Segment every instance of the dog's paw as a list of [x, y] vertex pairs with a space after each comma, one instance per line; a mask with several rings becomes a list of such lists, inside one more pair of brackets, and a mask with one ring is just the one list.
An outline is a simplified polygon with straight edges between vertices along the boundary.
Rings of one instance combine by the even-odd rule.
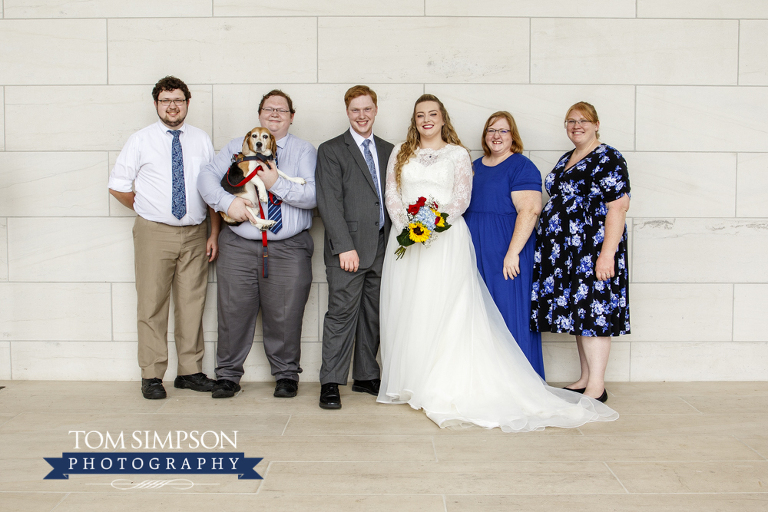
[[252, 221], [251, 220], [251, 224], [263, 231], [271, 227], [276, 224], [276, 221], [272, 220], [266, 220], [258, 218], [256, 222]]
[[260, 190], [258, 195], [260, 202], [265, 203], [267, 203], [269, 198], [267, 193], [262, 193]]
[[299, 184], [304, 185], [306, 184], [306, 180], [305, 180], [302, 178], [298, 178], [294, 181]]

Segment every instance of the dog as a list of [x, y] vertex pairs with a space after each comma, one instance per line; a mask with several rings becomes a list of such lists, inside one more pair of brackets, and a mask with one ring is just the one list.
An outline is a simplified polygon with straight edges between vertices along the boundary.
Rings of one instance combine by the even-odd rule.
[[[276, 139], [267, 128], [257, 127], [248, 132], [243, 140], [242, 153], [243, 159], [238, 158], [231, 166], [221, 181], [221, 185], [227, 192], [250, 201], [255, 207], [246, 207], [257, 221], [252, 224], [262, 230], [267, 229], [276, 223], [274, 221], [260, 218], [258, 202], [266, 203], [269, 198], [265, 185], [258, 175], [254, 175], [250, 180], [241, 185], [242, 182], [260, 166], [266, 167], [266, 161], [274, 161], [277, 149]], [[278, 175], [283, 178], [302, 185], [306, 183], [304, 179], [290, 177], [278, 170]], [[230, 225], [237, 225], [242, 224], [220, 211], [223, 221]]]

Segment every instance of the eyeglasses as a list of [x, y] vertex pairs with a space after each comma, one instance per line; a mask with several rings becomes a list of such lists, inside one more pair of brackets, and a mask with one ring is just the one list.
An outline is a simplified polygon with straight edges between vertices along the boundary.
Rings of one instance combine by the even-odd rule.
[[166, 107], [170, 105], [172, 103], [177, 107], [183, 105], [181, 104], [186, 104], [187, 100], [185, 99], [161, 99], [157, 102]]
[[502, 136], [507, 134], [511, 131], [507, 129], [497, 129], [489, 128], [486, 130], [486, 134], [493, 135], [497, 133]]
[[263, 107], [261, 110], [269, 114], [276, 113], [280, 115], [284, 115], [289, 113], [291, 111], [284, 109], [279, 109]]
[[569, 119], [564, 122], [566, 128], [574, 128], [576, 125], [581, 126], [592, 124], [592, 121], [586, 120], [587, 119], [577, 120]]

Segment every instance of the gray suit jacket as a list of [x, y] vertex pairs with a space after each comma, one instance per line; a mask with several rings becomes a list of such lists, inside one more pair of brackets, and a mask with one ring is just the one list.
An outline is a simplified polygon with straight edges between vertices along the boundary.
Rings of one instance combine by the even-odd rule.
[[[360, 268], [366, 268], [371, 266], [376, 256], [378, 242], [379, 202], [370, 172], [363, 156], [348, 129], [341, 135], [319, 145], [316, 172], [317, 204], [325, 229], [324, 259], [326, 266], [340, 266], [338, 254], [355, 249], [360, 259]], [[386, 167], [394, 145], [374, 135], [381, 179], [380, 188], [383, 197], [386, 180]], [[385, 225], [384, 233], [387, 238], [391, 224], [386, 208], [384, 208]]]

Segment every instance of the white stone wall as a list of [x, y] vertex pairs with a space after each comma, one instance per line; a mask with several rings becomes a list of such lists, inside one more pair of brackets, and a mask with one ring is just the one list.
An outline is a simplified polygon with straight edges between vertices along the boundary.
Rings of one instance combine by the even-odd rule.
[[[761, 0], [507, 0], [384, 0], [377, 2], [353, 0], [77, 0], [3, 0], [0, 10], [0, 379], [138, 380], [131, 213], [108, 196], [107, 175], [129, 134], [155, 121], [150, 92], [155, 81], [168, 73], [182, 77], [192, 88], [189, 122], [209, 132], [217, 149], [256, 125], [258, 98], [276, 85], [292, 95], [298, 110], [292, 132], [316, 145], [346, 129], [342, 93], [354, 83], [369, 83], [380, 95], [376, 133], [395, 143], [403, 138], [414, 99], [426, 91], [444, 100], [462, 140], [478, 154], [482, 125], [489, 113], [504, 108], [516, 116], [528, 155], [545, 175], [560, 155], [571, 147], [561, 124], [566, 108], [579, 99], [595, 104], [602, 119], [602, 139], [626, 154], [634, 192], [630, 215], [632, 335], [615, 340], [607, 377], [612, 380], [768, 380], [768, 332], [761, 326], [768, 304], [768, 171], [768, 2]], [[327, 302], [320, 218], [311, 231], [315, 240], [314, 283], [303, 323], [303, 380], [317, 380], [323, 315]], [[546, 369], [550, 380], [567, 380], [579, 372], [574, 343], [568, 336], [545, 335]], [[206, 372], [213, 372], [216, 335], [215, 272], [212, 268], [205, 321]], [[245, 379], [267, 381], [270, 377], [257, 332]]]

